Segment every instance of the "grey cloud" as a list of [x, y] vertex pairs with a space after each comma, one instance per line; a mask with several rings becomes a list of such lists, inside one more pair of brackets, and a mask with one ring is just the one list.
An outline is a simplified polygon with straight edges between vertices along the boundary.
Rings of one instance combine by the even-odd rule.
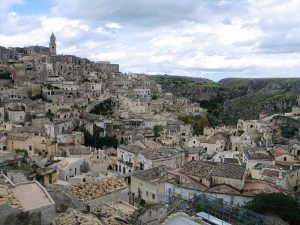
[[144, 0], [126, 0], [128, 1], [112, 0], [108, 1], [104, 0], [95, 1], [89, 0], [61, 1], [55, 0], [56, 5], [51, 9], [54, 14], [60, 14], [73, 18], [79, 18], [91, 21], [102, 21], [107, 22], [111, 21], [134, 26], [145, 26], [147, 27], [169, 25], [177, 23], [181, 21], [189, 21], [206, 22], [213, 18], [216, 19], [222, 15], [238, 14], [247, 9], [246, 5], [246, 1], [232, 0], [234, 1], [214, 0], [166, 0], [162, 1]]

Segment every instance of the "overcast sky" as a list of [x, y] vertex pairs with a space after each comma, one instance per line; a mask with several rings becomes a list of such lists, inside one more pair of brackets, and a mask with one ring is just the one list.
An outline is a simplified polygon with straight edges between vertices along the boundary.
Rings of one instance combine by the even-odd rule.
[[226, 77], [300, 77], [300, 0], [0, 0], [0, 45], [7, 47], [11, 46], [48, 45], [52, 30], [57, 38], [57, 54], [74, 54], [80, 57], [86, 57], [94, 61], [109, 61], [120, 64], [121, 72], [141, 72], [151, 74], [170, 74], [188, 76], [205, 77], [216, 81]]

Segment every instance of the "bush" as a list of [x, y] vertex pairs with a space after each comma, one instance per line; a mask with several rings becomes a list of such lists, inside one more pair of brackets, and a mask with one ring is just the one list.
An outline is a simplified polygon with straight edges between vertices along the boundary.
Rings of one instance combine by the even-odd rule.
[[86, 129], [82, 128], [81, 128], [78, 130], [84, 133], [84, 140], [85, 146], [89, 146], [99, 148], [101, 148], [105, 146], [108, 147], [112, 147], [117, 148], [118, 146], [118, 141], [116, 138], [107, 136], [103, 137], [99, 137], [95, 135], [91, 135]]
[[16, 150], [15, 148], [15, 152], [18, 154], [22, 155], [26, 157], [28, 156], [28, 151], [25, 149], [21, 149], [17, 148]]
[[154, 131], [154, 135], [157, 137], [161, 135], [159, 135], [164, 129], [165, 128], [161, 125], [155, 125], [153, 129]]
[[299, 203], [290, 197], [285, 195], [281, 193], [263, 193], [256, 195], [252, 201], [248, 203], [246, 207], [249, 209], [258, 213], [261, 213], [267, 215], [277, 215], [282, 219], [289, 222], [290, 225], [299, 225], [300, 223], [300, 207]]

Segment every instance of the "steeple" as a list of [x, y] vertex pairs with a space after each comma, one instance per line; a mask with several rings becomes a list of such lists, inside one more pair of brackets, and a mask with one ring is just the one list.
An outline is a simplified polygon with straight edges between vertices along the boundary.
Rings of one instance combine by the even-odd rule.
[[54, 35], [53, 30], [52, 33], [50, 37], [49, 50], [52, 56], [56, 55], [56, 37]]

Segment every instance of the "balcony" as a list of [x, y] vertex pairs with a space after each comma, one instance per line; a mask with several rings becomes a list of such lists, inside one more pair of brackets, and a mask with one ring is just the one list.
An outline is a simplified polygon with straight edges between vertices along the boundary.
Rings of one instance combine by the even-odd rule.
[[134, 166], [133, 165], [133, 162], [126, 161], [125, 164], [130, 167]]

